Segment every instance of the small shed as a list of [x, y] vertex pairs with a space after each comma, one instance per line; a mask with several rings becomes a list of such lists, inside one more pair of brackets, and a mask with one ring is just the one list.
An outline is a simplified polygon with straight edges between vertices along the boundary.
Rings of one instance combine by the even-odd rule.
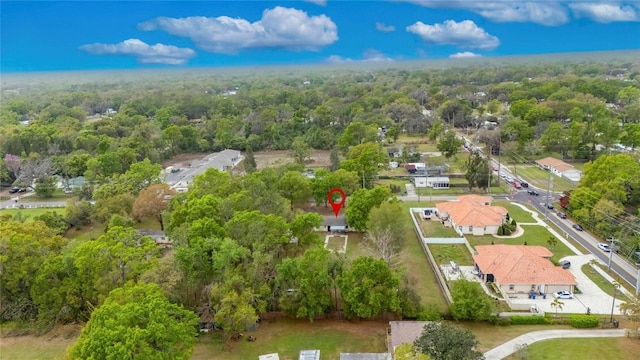
[[259, 355], [259, 360], [279, 360], [279, 356], [278, 353], [270, 353], [272, 354]]
[[429, 187], [435, 189], [449, 189], [450, 187], [450, 181], [449, 177], [428, 177], [426, 181], [426, 187]]
[[301, 350], [299, 353], [299, 360], [319, 360], [320, 358], [320, 350]]

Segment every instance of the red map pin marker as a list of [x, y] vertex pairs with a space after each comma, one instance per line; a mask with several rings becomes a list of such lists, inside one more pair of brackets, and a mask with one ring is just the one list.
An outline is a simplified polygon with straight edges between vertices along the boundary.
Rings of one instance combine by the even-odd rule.
[[[331, 205], [333, 209], [336, 216], [337, 218], [339, 213], [339, 212], [346, 199], [346, 198], [345, 194], [343, 190], [339, 188], [334, 188], [329, 191], [328, 196], [328, 201]], [[334, 203], [332, 200], [332, 194], [334, 193], [339, 193], [341, 196], [341, 201], [338, 203]]]

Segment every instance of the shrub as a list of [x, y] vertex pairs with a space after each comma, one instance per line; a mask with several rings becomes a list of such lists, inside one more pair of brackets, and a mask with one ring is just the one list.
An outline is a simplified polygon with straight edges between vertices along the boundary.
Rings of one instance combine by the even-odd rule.
[[589, 315], [572, 315], [569, 319], [569, 325], [575, 328], [594, 328], [599, 325], [599, 321], [598, 317]]
[[537, 316], [533, 315], [535, 316], [512, 316], [511, 319], [511, 324], [516, 325], [545, 325], [550, 324], [550, 323], [549, 319], [548, 319], [543, 316]]
[[506, 226], [503, 226], [503, 232], [505, 236], [507, 236], [511, 235], [512, 232], [510, 228]]
[[512, 324], [512, 321], [510, 317], [502, 317], [493, 315], [493, 316], [490, 317], [489, 322], [494, 325], [503, 326], [508, 326]]
[[498, 228], [497, 235], [501, 236], [504, 235], [504, 226], [501, 226]]

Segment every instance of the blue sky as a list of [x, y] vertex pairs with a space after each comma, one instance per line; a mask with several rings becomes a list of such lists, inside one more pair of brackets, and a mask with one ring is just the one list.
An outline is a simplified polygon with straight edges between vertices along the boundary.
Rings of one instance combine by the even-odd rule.
[[343, 1], [334, 0], [292, 1], [121, 1], [41, 1], [0, 1], [0, 72], [176, 67], [239, 66], [274, 64], [304, 64], [333, 62], [392, 61], [480, 56], [493, 56], [585, 51], [640, 49], [640, 1], [589, 0], [571, 1], [539, 0], [535, 2], [519, 0], [487, 0], [483, 1], [439, 0]]

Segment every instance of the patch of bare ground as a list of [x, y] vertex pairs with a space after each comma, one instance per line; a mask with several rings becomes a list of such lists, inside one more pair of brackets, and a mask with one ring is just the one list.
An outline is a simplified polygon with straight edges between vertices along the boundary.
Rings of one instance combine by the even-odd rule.
[[177, 155], [170, 159], [163, 162], [161, 167], [165, 168], [169, 166], [180, 167], [187, 167], [192, 162], [196, 160], [200, 160], [211, 153], [185, 153]]
[[[276, 150], [272, 151], [266, 151], [254, 152], [254, 157], [256, 161], [257, 168], [260, 169], [271, 167], [276, 167], [293, 162], [293, 159], [288, 150]], [[313, 150], [309, 159], [306, 163], [306, 167], [329, 167], [331, 163], [330, 160], [330, 151], [326, 150]]]

